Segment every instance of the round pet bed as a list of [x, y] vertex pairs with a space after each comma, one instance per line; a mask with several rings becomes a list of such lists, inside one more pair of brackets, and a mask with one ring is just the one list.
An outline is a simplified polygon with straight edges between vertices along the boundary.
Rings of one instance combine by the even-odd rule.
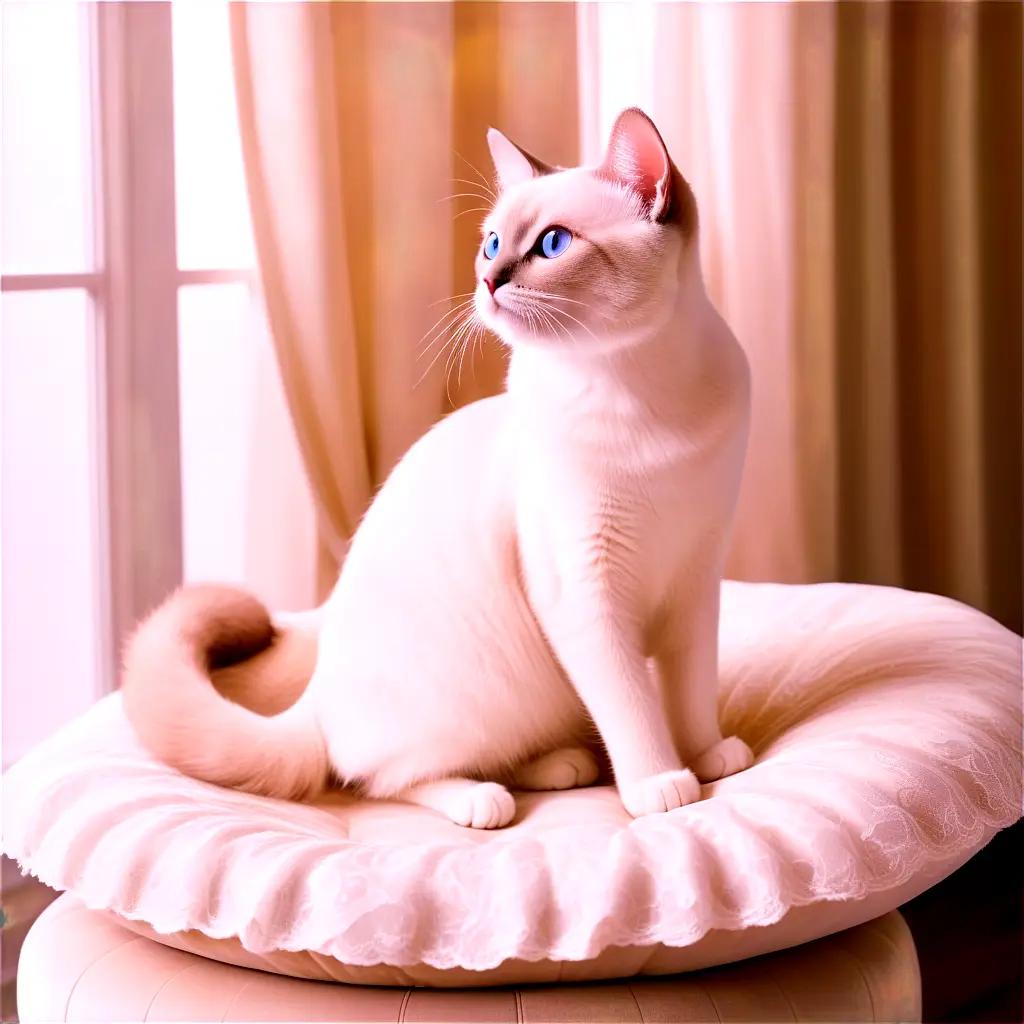
[[375, 984], [473, 985], [673, 973], [771, 951], [841, 930], [884, 913], [945, 876], [1020, 815], [1020, 639], [988, 618], [948, 599], [878, 587], [846, 585], [792, 586], [726, 583], [723, 588], [721, 712], [724, 732], [741, 735], [756, 752], [754, 767], [704, 788], [705, 800], [669, 813], [631, 820], [609, 787], [521, 796], [513, 825], [491, 833], [462, 829], [427, 809], [395, 802], [356, 801], [341, 792], [315, 805], [300, 805], [229, 791], [185, 777], [149, 757], [135, 739], [114, 694], [19, 762], [5, 779], [4, 850], [47, 884], [72, 891], [90, 908], [109, 910], [146, 935], [226, 961], [307, 977]]

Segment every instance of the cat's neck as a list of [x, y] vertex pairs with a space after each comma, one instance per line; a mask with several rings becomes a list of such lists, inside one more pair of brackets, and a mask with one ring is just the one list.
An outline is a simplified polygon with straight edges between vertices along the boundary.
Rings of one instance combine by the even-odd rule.
[[637, 399], [651, 414], [675, 417], [680, 406], [708, 372], [708, 353], [717, 345], [737, 344], [707, 298], [695, 246], [680, 256], [678, 271], [660, 314], [617, 345], [600, 346], [584, 336], [563, 345], [521, 345], [512, 350], [506, 389], [517, 403], [533, 411], [569, 412], [578, 405], [594, 413], [605, 404], [618, 407]]

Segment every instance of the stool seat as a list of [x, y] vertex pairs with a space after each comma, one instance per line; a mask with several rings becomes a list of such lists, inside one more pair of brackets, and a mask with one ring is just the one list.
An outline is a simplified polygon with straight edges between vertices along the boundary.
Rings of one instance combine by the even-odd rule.
[[630, 981], [474, 989], [385, 988], [303, 980], [212, 961], [136, 935], [107, 913], [88, 910], [74, 895], [64, 894], [40, 916], [25, 939], [18, 970], [18, 1005], [21, 1022], [52, 1021], [101, 1022], [142, 1021], [421, 1022], [587, 1022], [678, 1023], [704, 1021], [919, 1021], [921, 1010], [918, 962], [909, 929], [897, 912], [811, 943], [739, 963], [688, 974]]

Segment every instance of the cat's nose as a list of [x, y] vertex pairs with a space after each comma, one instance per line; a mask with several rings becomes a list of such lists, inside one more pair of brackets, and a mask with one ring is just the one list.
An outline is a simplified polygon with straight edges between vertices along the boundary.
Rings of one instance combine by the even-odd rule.
[[491, 272], [483, 280], [491, 296], [493, 297], [497, 289], [510, 282], [511, 276], [508, 266], [501, 268], [490, 268]]

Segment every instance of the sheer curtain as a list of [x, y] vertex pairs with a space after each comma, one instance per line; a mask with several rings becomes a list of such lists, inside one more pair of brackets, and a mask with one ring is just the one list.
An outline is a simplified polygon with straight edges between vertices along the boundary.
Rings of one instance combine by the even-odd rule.
[[[477, 170], [490, 177], [484, 134], [491, 123], [552, 159], [572, 163], [577, 158], [575, 18], [572, 6], [557, 4], [233, 4], [232, 33], [244, 154], [262, 281], [285, 391], [319, 512], [321, 594], [330, 586], [349, 539], [375, 490], [408, 446], [449, 408], [500, 389], [504, 362], [493, 344], [457, 377], [441, 358], [427, 371], [436, 347], [420, 359], [420, 342], [449, 307], [445, 300], [473, 289], [472, 256], [485, 189]], [[551, 117], [552, 97], [558, 97], [558, 117]]]
[[288, 401], [320, 513], [323, 585], [327, 584], [368, 501], [400, 454], [446, 409], [500, 388], [503, 360], [495, 345], [446, 393], [444, 359], [415, 387], [428, 361], [417, 361], [417, 342], [446, 307], [431, 302], [471, 290], [479, 169], [489, 175], [483, 132], [493, 122], [543, 157], [562, 164], [595, 157], [614, 111], [636, 101], [653, 113], [700, 203], [702, 252], [709, 291], [749, 353], [755, 381], [752, 438], [729, 564], [729, 574], [747, 579], [871, 581], [951, 594], [1020, 629], [1021, 504], [1021, 303], [1021, 8], [996, 4], [356, 4], [234, 5], [233, 36], [246, 166], [267, 304]]

